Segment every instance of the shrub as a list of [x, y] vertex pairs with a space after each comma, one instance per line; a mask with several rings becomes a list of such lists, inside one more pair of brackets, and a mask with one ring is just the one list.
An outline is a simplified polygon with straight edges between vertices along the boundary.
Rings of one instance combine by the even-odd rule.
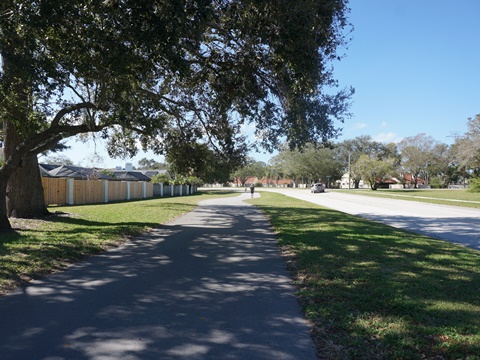
[[435, 176], [430, 179], [430, 187], [433, 189], [445, 188], [446, 187], [444, 181], [444, 179], [440, 176]]
[[161, 183], [165, 185], [169, 185], [170, 181], [169, 177], [165, 174], [159, 174], [152, 176], [151, 181], [151, 182], [155, 184], [159, 184]]
[[477, 178], [473, 178], [469, 179], [469, 186], [468, 191], [471, 192], [480, 192], [480, 177], [475, 177]]
[[186, 180], [186, 184], [194, 185], [199, 186], [203, 185], [203, 181], [197, 177], [193, 176], [188, 176]]

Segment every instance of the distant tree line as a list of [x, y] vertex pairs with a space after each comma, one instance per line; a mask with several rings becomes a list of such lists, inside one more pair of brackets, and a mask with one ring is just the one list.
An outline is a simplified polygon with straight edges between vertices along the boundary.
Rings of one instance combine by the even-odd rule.
[[471, 183], [474, 189], [480, 175], [480, 114], [467, 121], [468, 130], [464, 134], [456, 135], [454, 143], [450, 145], [437, 141], [431, 136], [424, 133], [405, 138], [397, 143], [382, 143], [374, 140], [369, 136], [362, 136], [336, 143], [325, 143], [321, 145], [309, 144], [302, 149], [290, 149], [286, 147], [267, 164], [250, 159], [245, 166], [232, 173], [231, 177], [242, 184], [249, 177], [268, 178], [289, 178], [298, 183], [322, 182], [331, 185], [349, 171], [352, 187], [358, 188], [361, 180], [369, 184], [370, 188], [375, 190], [389, 179], [395, 178], [402, 184], [417, 187], [421, 181], [433, 188], [445, 188], [454, 183]]

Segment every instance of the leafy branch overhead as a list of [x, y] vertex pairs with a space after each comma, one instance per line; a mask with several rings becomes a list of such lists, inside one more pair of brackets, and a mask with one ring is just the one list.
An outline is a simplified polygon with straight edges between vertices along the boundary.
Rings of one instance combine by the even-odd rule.
[[[278, 139], [285, 137], [292, 144], [314, 140], [324, 140], [337, 134], [332, 121], [343, 117], [350, 89], [333, 96], [322, 93], [322, 86], [336, 85], [327, 63], [338, 57], [336, 48], [344, 43], [343, 28], [347, 25], [345, 16], [346, 6], [344, 1], [294, 1], [272, 2], [234, 1], [202, 1], [140, 2], [132, 0], [118, 1], [74, 1], [62, 2], [55, 0], [27, 3], [17, 0], [5, 0], [0, 7], [0, 46], [3, 62], [1, 89], [2, 93], [2, 117], [14, 122], [24, 137], [46, 132], [46, 143], [81, 132], [99, 131], [108, 127], [116, 134], [130, 128], [129, 135], [159, 152], [168, 151], [164, 141], [172, 129], [202, 141], [219, 150], [238, 132], [238, 124], [254, 122], [261, 145], [270, 148], [278, 145]], [[28, 118], [13, 116], [18, 103], [28, 111]], [[135, 141], [125, 145], [131, 153], [135, 152]], [[27, 151], [37, 151], [39, 145], [30, 145]]]

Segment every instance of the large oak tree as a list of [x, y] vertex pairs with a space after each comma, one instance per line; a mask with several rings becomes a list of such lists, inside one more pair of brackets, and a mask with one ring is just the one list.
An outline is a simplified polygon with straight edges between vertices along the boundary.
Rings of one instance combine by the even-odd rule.
[[[202, 0], [149, 1], [143, 0], [3, 0], [0, 4], [0, 121], [4, 124], [5, 162], [0, 169], [0, 199], [15, 197], [14, 192], [24, 184], [39, 185], [39, 178], [27, 178], [35, 172], [37, 154], [50, 148], [63, 139], [80, 134], [97, 132], [114, 143], [110, 152], [135, 153], [138, 143], [159, 153], [168, 153], [170, 147], [180, 143], [201, 142], [227, 159], [241, 156], [242, 143], [238, 133], [239, 124], [254, 123], [260, 146], [271, 149], [286, 139], [293, 148], [309, 141], [325, 140], [338, 134], [332, 119], [342, 120], [351, 91], [325, 92], [324, 87], [336, 85], [328, 62], [338, 58], [337, 48], [345, 43], [344, 30], [346, 26], [347, 0], [268, 1]], [[6, 202], [0, 200], [0, 231], [11, 230], [9, 222]], [[46, 209], [31, 203], [27, 208], [37, 213], [44, 213]], [[31, 193], [42, 193], [36, 187]]]

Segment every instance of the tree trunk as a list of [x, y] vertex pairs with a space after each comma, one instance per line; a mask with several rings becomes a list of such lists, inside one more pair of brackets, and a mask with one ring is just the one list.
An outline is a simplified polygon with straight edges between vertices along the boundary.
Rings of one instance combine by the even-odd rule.
[[[12, 217], [24, 218], [43, 217], [49, 213], [44, 202], [44, 195], [37, 158], [37, 154], [28, 154], [22, 161], [20, 165], [9, 178], [7, 182], [6, 191], [7, 204], [6, 207], [7, 216]], [[20, 139], [13, 123], [7, 121], [4, 124], [5, 144], [4, 153], [7, 160], [14, 150], [20, 143]]]
[[34, 154], [28, 156], [23, 162], [21, 167], [17, 168], [13, 175], [9, 178], [7, 186], [7, 213], [8, 217], [25, 218], [45, 217], [49, 213], [45, 205], [44, 198], [44, 191], [41, 180], [38, 164], [37, 156]]
[[[49, 213], [44, 203], [43, 188], [41, 182], [37, 154], [28, 154], [19, 162], [7, 164], [22, 141], [15, 123], [25, 125], [30, 111], [30, 94], [28, 66], [29, 62], [18, 61], [18, 56], [14, 56], [17, 47], [23, 48], [22, 40], [13, 36], [7, 47], [2, 49], [1, 59], [4, 84], [11, 85], [11, 94], [16, 104], [8, 107], [3, 115], [4, 156], [5, 164], [1, 169], [0, 180], [0, 231], [10, 231], [11, 227], [8, 221], [8, 216], [19, 217], [39, 217], [44, 216]], [[26, 54], [23, 60], [29, 60]]]
[[1, 198], [0, 205], [0, 233], [2, 233], [12, 231], [12, 228], [7, 215], [6, 204], [6, 192], [7, 180], [7, 176], [4, 176], [4, 174], [0, 174], [0, 200]]

